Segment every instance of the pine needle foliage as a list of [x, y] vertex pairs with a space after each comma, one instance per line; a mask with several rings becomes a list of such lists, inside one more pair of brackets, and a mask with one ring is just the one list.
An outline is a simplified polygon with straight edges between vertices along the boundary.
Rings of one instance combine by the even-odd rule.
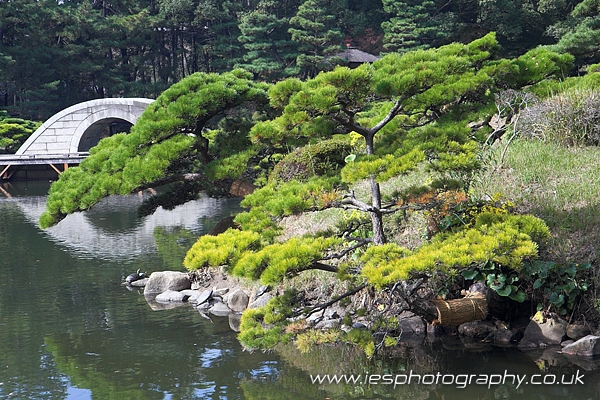
[[[51, 187], [46, 210], [39, 220], [43, 228], [56, 224], [69, 213], [90, 208], [103, 197], [114, 194], [127, 194], [145, 185], [150, 185], [165, 178], [192, 173], [201, 174], [209, 185], [209, 179], [219, 179], [230, 175], [239, 177], [241, 165], [248, 160], [249, 156], [238, 158], [237, 166], [226, 170], [213, 167], [211, 171], [213, 176], [208, 178], [204, 166], [218, 157], [233, 157], [222, 150], [228, 147], [222, 145], [217, 154], [211, 149], [210, 138], [204, 136], [213, 119], [220, 117], [226, 111], [247, 103], [266, 104], [268, 85], [251, 81], [252, 75], [240, 70], [222, 74], [196, 73], [184, 79], [167, 90], [153, 103], [148, 107], [128, 134], [120, 134], [103, 140], [90, 151], [90, 155], [78, 167], [67, 170]], [[238, 140], [244, 141], [246, 132], [238, 131]]]
[[190, 270], [194, 270], [211, 267], [217, 267], [225, 265], [235, 265], [244, 252], [256, 250], [261, 247], [261, 237], [258, 233], [251, 231], [243, 231], [235, 229], [228, 229], [227, 231], [217, 236], [207, 235], [202, 236], [192, 247], [188, 252], [184, 260], [184, 266]]
[[326, 255], [328, 250], [332, 249], [336, 245], [341, 244], [342, 240], [337, 238], [292, 238], [283, 243], [275, 243], [264, 248], [260, 251], [256, 252], [246, 252], [233, 269], [233, 274], [239, 276], [250, 278], [255, 280], [259, 279], [263, 285], [278, 284], [287, 278], [297, 275], [299, 272], [310, 269], [315, 269], [314, 264], [323, 259]]
[[412, 274], [423, 273], [429, 274], [440, 271], [447, 275], [455, 275], [463, 269], [476, 265], [482, 265], [492, 262], [516, 271], [520, 270], [525, 260], [537, 257], [538, 243], [532, 239], [543, 241], [549, 237], [549, 230], [542, 221], [532, 216], [510, 215], [483, 213], [479, 216], [475, 227], [450, 234], [436, 236], [433, 241], [412, 252], [393, 244], [370, 247], [360, 259], [365, 263], [361, 273], [373, 285], [380, 288], [410, 278]]

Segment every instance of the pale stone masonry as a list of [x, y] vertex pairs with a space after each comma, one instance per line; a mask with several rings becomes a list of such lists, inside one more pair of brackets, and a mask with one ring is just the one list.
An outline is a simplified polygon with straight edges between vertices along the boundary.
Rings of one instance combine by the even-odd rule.
[[84, 102], [70, 107], [56, 114], [42, 124], [20, 148], [15, 154], [20, 155], [29, 155], [70, 154], [87, 151], [102, 137], [103, 133], [111, 123], [125, 123], [134, 124], [149, 104], [155, 100], [142, 98], [107, 98]]

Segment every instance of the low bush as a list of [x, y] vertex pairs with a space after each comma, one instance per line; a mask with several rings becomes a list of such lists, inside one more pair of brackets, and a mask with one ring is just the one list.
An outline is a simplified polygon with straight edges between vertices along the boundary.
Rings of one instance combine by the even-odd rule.
[[331, 139], [299, 148], [285, 156], [275, 167], [269, 178], [269, 183], [286, 182], [293, 180], [305, 181], [314, 176], [326, 175], [331, 172], [337, 171], [345, 165], [345, 157], [352, 152], [352, 147], [350, 143], [346, 141], [338, 139]]
[[596, 89], [580, 88], [574, 88], [558, 94], [525, 109], [521, 113], [517, 128], [522, 135], [527, 138], [539, 138], [545, 141], [570, 146], [600, 145], [600, 91]]

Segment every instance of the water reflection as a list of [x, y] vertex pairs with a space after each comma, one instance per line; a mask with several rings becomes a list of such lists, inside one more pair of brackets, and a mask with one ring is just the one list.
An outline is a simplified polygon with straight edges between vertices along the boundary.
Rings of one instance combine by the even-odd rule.
[[[130, 196], [110, 197], [103, 200], [89, 211], [76, 213], [68, 216], [57, 225], [42, 232], [50, 240], [68, 249], [74, 256], [107, 260], [119, 260], [130, 259], [156, 252], [157, 248], [153, 235], [157, 227], [167, 231], [172, 228], [189, 231], [192, 238], [197, 238], [201, 233], [210, 230], [212, 221], [215, 225], [219, 219], [239, 210], [239, 199], [216, 199], [205, 197], [187, 203], [169, 211], [160, 208], [150, 216], [139, 218], [135, 211], [143, 200], [143, 196], [131, 195]], [[37, 225], [40, 216], [45, 209], [46, 198], [37, 196], [13, 199], [30, 223]], [[194, 242], [187, 240], [190, 246]]]

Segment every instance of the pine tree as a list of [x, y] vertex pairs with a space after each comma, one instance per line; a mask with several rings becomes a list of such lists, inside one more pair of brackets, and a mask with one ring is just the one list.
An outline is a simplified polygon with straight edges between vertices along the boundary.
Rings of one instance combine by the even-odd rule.
[[[238, 178], [255, 149], [248, 143], [247, 130], [251, 123], [248, 116], [246, 123], [227, 129], [228, 125], [219, 123], [227, 112], [230, 119], [237, 108], [248, 114], [266, 103], [266, 84], [252, 82], [250, 73], [240, 70], [219, 74], [196, 73], [173, 85], [148, 107], [128, 134], [117, 134], [103, 140], [95, 147], [90, 150], [90, 155], [77, 167], [67, 169], [51, 187], [46, 210], [39, 223], [45, 227], [55, 224], [71, 212], [88, 209], [105, 196], [112, 194], [126, 194], [140, 188], [179, 182], [179, 185], [172, 186], [170, 194], [151, 200], [149, 207], [152, 212], [162, 201], [174, 205], [195, 198], [201, 189], [214, 189], [214, 185], [220, 180]], [[220, 168], [224, 164], [229, 168]]]
[[289, 26], [286, 18], [278, 18], [274, 12], [277, 3], [267, 0], [260, 3], [254, 11], [241, 15], [239, 28], [241, 33], [239, 39], [246, 50], [244, 57], [245, 62], [237, 65], [254, 73], [259, 79], [269, 81], [276, 81], [283, 77], [289, 76], [294, 71], [292, 67], [297, 56], [295, 45], [287, 31]]
[[243, 4], [233, 1], [224, 1], [210, 0], [205, 2], [201, 2], [197, 5], [195, 24], [201, 29], [206, 31], [205, 43], [203, 45], [204, 64], [207, 72], [222, 72], [230, 70], [237, 64], [243, 61], [244, 49], [238, 39], [240, 35], [238, 16], [245, 11]]
[[383, 22], [381, 26], [384, 31], [384, 46], [387, 51], [404, 52], [421, 48], [428, 48], [439, 32], [439, 27], [435, 26], [432, 16], [435, 10], [435, 2], [427, 0], [411, 0], [405, 1], [383, 0], [383, 5], [384, 11], [390, 15], [390, 19]]
[[559, 38], [559, 42], [550, 49], [563, 52], [568, 52], [576, 56], [580, 63], [590, 63], [597, 62], [599, 58], [600, 44], [600, 2], [597, 0], [584, 0], [576, 6], [570, 15], [569, 20], [554, 25], [551, 31]]
[[297, 57], [297, 64], [301, 71], [301, 76], [306, 77], [315, 77], [319, 71], [332, 69], [336, 62], [334, 55], [340, 51], [342, 35], [339, 29], [333, 28], [334, 24], [334, 17], [325, 6], [326, 2], [322, 0], [306, 0], [298, 9], [298, 13], [290, 20], [290, 24], [294, 27], [288, 29], [292, 36], [292, 40], [299, 44], [299, 50], [302, 54]]

